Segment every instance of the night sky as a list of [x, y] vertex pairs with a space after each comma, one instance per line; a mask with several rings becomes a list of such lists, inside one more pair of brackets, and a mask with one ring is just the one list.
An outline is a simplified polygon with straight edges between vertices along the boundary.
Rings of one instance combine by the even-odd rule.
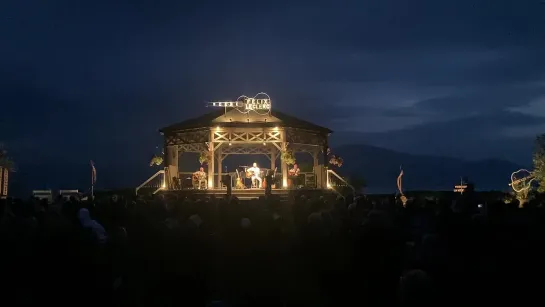
[[445, 155], [468, 159], [498, 158], [524, 164], [531, 159], [532, 140], [536, 133], [545, 132], [545, 2], [538, 0], [471, 0], [249, 1], [192, 1], [141, 1], [7, 0], [0, 3], [0, 141], [4, 143], [19, 167], [18, 175], [34, 188], [84, 186], [89, 180], [89, 159], [96, 161], [100, 186], [133, 186], [152, 174], [148, 161], [163, 143], [157, 129], [209, 111], [204, 106], [206, 101], [232, 99], [242, 94], [252, 95], [264, 90], [271, 96], [275, 108], [334, 129], [333, 144], [362, 142], [411, 153]]

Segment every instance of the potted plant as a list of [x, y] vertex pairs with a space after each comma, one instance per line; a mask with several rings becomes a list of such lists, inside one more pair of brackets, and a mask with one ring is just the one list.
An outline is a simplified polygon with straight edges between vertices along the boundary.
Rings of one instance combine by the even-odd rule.
[[163, 157], [155, 155], [154, 155], [151, 160], [150, 163], [150, 167], [156, 165], [158, 166], [162, 164], [163, 162]]
[[200, 153], [199, 160], [200, 164], [203, 165], [208, 163], [210, 159], [210, 155], [209, 152], [205, 151], [203, 151]]
[[342, 166], [344, 161], [343, 160], [341, 157], [334, 155], [332, 155], [329, 159], [329, 164], [333, 165], [334, 166], [340, 167]]
[[281, 154], [281, 160], [285, 163], [290, 166], [294, 165], [296, 162], [295, 156], [292, 151], [287, 150], [283, 150]]

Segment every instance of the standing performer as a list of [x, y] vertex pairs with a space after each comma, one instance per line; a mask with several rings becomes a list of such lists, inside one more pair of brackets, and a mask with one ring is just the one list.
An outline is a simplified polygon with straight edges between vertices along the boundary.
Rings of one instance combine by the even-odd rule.
[[207, 187], [206, 174], [203, 167], [200, 167], [199, 171], [196, 171], [193, 175], [195, 183], [197, 183], [197, 189], [201, 189], [201, 185], [202, 183], [203, 189], [206, 189]]
[[299, 176], [300, 172], [300, 169], [299, 169], [297, 164], [294, 164], [292, 169], [289, 170], [289, 175], [292, 176]]
[[253, 187], [256, 180], [257, 182], [258, 180], [259, 184], [255, 186], [260, 187], [262, 186], [262, 181], [260, 172], [260, 168], [256, 165], [258, 164], [254, 162], [253, 165], [253, 167], [249, 168], [247, 171], [251, 172], [252, 175], [251, 176], [252, 185]]
[[266, 183], [265, 190], [265, 195], [270, 196], [272, 193], [272, 183], [274, 178], [274, 174], [272, 170], [268, 170], [266, 175], [265, 178], [265, 185]]
[[299, 181], [300, 169], [299, 169], [297, 164], [294, 164], [292, 169], [290, 169], [288, 173], [289, 177], [291, 177], [292, 185], [296, 187], [296, 189], [299, 185]]

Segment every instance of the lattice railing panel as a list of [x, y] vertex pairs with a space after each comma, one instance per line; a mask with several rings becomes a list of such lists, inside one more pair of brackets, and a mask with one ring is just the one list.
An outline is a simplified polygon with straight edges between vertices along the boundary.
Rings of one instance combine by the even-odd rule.
[[230, 133], [228, 132], [215, 132], [214, 135], [214, 141], [229, 141], [230, 135]]
[[243, 141], [243, 142], [247, 141], [247, 133], [243, 132], [238, 133], [234, 132], [236, 133], [231, 133], [231, 141]]
[[278, 141], [279, 143], [281, 140], [281, 136], [280, 132], [276, 131], [272, 131], [274, 132], [268, 132], [267, 135], [266, 140], [270, 142]]
[[178, 151], [181, 153], [186, 152], [190, 152], [199, 153], [208, 149], [205, 143], [194, 143], [190, 144], [186, 144], [178, 145]]
[[222, 154], [226, 155], [233, 154], [271, 154], [271, 148], [267, 146], [253, 146], [249, 147], [243, 146], [225, 146], [222, 150]]
[[251, 132], [247, 134], [247, 141], [254, 142], [261, 142], [265, 141], [264, 133], [259, 132], [257, 133], [253, 133]]
[[178, 145], [185, 144], [204, 143], [209, 141], [210, 135], [210, 130], [195, 130], [197, 131], [192, 131], [173, 133], [165, 134], [165, 141], [166, 145]]
[[264, 142], [268, 143], [275, 142], [282, 142], [282, 134], [278, 131], [262, 132], [264, 131], [248, 131], [215, 131], [214, 134], [214, 142], [236, 142], [255, 143]]

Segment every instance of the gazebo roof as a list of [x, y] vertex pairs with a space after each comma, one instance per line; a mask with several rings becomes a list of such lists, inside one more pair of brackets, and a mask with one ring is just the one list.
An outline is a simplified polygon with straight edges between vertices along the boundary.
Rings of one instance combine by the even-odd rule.
[[[271, 110], [271, 117], [275, 118], [275, 121], [258, 120], [258, 121], [253, 120], [249, 122], [243, 121], [231, 121], [221, 122], [220, 125], [224, 127], [247, 127], [251, 128], [256, 127], [274, 127], [276, 126], [303, 129], [328, 134], [332, 132], [332, 130], [292, 116], [282, 112]], [[159, 130], [162, 133], [167, 133], [176, 131], [180, 131], [214, 127], [219, 124], [215, 120], [226, 115], [225, 109], [221, 108], [205, 114], [201, 116], [186, 120], [182, 122], [165, 127]], [[265, 119], [268, 117], [260, 117]]]

